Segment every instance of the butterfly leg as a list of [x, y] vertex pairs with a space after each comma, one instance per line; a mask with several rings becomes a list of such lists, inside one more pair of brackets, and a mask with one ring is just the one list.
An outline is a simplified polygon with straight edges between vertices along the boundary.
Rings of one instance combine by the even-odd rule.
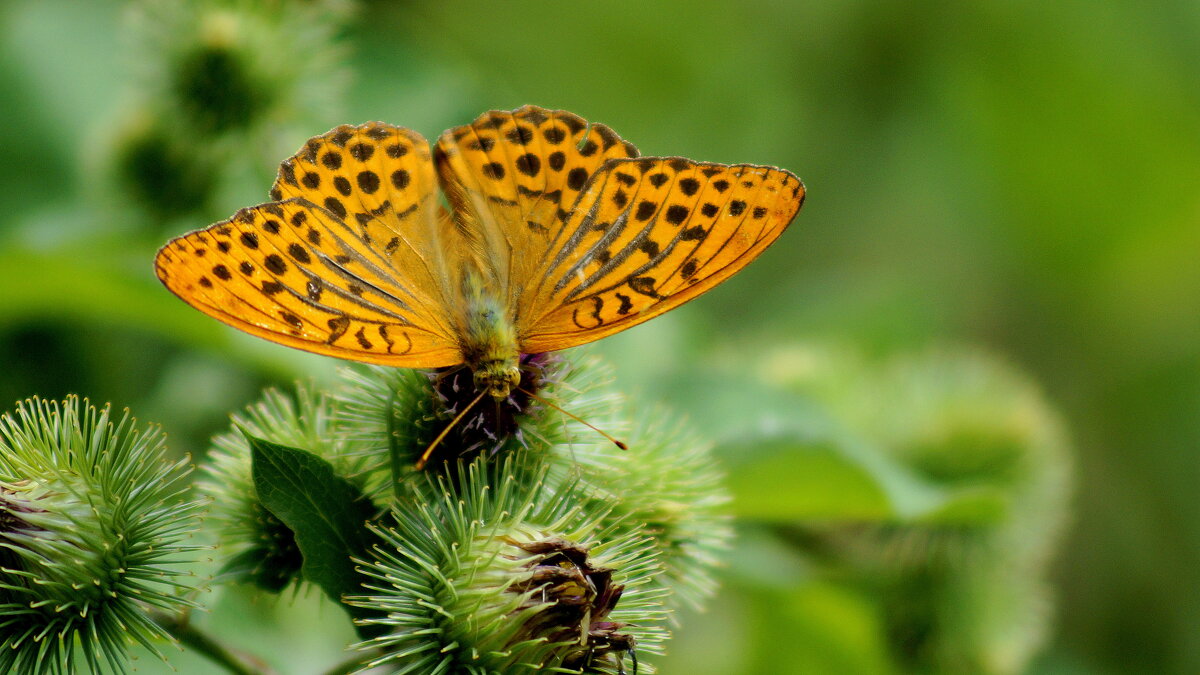
[[[448, 377], [454, 376], [463, 371], [467, 367], [464, 363], [459, 365], [437, 370], [432, 382], [432, 386], [436, 391]], [[457, 392], [457, 383], [455, 383], [455, 389]]]

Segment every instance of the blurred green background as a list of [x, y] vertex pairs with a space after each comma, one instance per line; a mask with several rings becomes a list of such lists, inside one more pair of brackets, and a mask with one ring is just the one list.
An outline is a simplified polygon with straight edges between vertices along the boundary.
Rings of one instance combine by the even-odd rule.
[[[792, 229], [754, 264], [703, 299], [594, 347], [613, 361], [621, 388], [692, 414], [714, 439], [786, 421], [791, 412], [760, 374], [778, 357], [829, 344], [869, 364], [947, 346], [987, 352], [1037, 383], [1070, 430], [1075, 474], [1068, 527], [1051, 570], [1055, 606], [1047, 645], [1027, 669], [1047, 673], [1196, 673], [1200, 662], [1200, 338], [1200, 5], [1192, 0], [1059, 2], [831, 1], [550, 3], [408, 2], [121, 3], [8, 0], [0, 5], [0, 398], [81, 394], [165, 425], [176, 450], [202, 453], [207, 437], [266, 384], [330, 375], [337, 364], [237, 334], [185, 306], [158, 285], [150, 261], [163, 240], [264, 200], [277, 164], [307, 138], [340, 123], [379, 119], [411, 127], [430, 138], [487, 110], [537, 103], [608, 124], [645, 153], [783, 166], [805, 179], [810, 197]], [[726, 590], [703, 616], [688, 615], [662, 672], [887, 672], [872, 653], [872, 599], [805, 583], [805, 571], [766, 591], [743, 580], [788, 569], [795, 550], [776, 526], [762, 527], [736, 503], [743, 531]], [[749, 479], [726, 443], [735, 492]], [[819, 656], [843, 641], [853, 662]], [[259, 23], [238, 16], [253, 7]]]

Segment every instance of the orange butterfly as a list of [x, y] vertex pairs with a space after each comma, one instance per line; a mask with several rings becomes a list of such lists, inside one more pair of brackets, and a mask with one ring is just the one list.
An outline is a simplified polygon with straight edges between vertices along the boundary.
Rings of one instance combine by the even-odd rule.
[[[702, 163], [682, 158], [639, 158], [637, 149], [606, 126], [590, 123], [571, 113], [526, 106], [511, 112], [489, 111], [469, 125], [446, 130], [431, 153], [427, 141], [411, 130], [378, 122], [337, 128], [312, 139], [281, 166], [270, 196], [274, 201], [239, 211], [230, 219], [172, 240], [156, 255], [156, 273], [166, 287], [190, 305], [229, 325], [275, 342], [324, 355], [391, 366], [430, 368], [466, 364], [472, 369], [477, 389], [503, 400], [520, 381], [519, 356], [581, 345], [641, 323], [698, 296], [741, 269], [778, 238], [797, 213], [806, 195], [802, 181], [786, 170], [763, 166]], [[439, 185], [451, 209], [438, 200]]]

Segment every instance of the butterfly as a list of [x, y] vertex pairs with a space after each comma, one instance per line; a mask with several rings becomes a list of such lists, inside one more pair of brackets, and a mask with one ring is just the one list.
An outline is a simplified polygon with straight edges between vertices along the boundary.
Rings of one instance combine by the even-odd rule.
[[424, 138], [408, 129], [380, 122], [340, 126], [311, 140], [280, 166], [268, 203], [240, 210], [227, 220], [173, 239], [157, 252], [156, 275], [168, 289], [193, 307], [231, 326], [280, 344], [353, 361], [414, 368], [468, 365], [478, 391], [503, 400], [520, 381], [520, 356], [582, 345], [632, 327], [701, 295], [745, 266], [782, 234], [806, 197], [803, 183], [789, 171], [767, 166], [714, 164], [677, 157], [640, 157], [637, 148], [607, 127], [565, 111], [526, 106], [510, 111], [492, 111], [443, 133], [432, 150]]

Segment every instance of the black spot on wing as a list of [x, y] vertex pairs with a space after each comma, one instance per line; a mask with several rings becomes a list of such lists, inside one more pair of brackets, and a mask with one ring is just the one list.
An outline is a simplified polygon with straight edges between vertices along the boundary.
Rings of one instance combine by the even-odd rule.
[[277, 254], [269, 254], [264, 261], [264, 267], [269, 271], [277, 275], [281, 275], [287, 272], [287, 266], [282, 257]]
[[357, 176], [357, 182], [361, 190], [367, 194], [373, 194], [379, 189], [380, 185], [379, 177], [375, 172], [368, 170], [360, 172]]
[[372, 144], [364, 143], [358, 143], [350, 146], [350, 153], [353, 158], [361, 162], [366, 162], [371, 158], [374, 152], [374, 147]]
[[689, 209], [685, 206], [677, 204], [669, 206], [665, 215], [667, 221], [674, 225], [680, 225], [686, 220], [689, 214]]
[[299, 244], [295, 243], [291, 243], [288, 248], [289, 255], [298, 262], [305, 264], [311, 263], [311, 258], [307, 250]]
[[632, 304], [630, 296], [620, 293], [616, 293], [615, 297], [620, 301], [620, 305], [617, 310], [618, 314], [624, 315], [628, 314], [632, 308]]
[[653, 298], [660, 298], [659, 294], [655, 290], [656, 279], [648, 276], [633, 277], [628, 281], [628, 285], [631, 289], [640, 294], [646, 295]]
[[332, 344], [344, 334], [348, 330], [350, 323], [349, 317], [343, 315], [329, 319], [327, 324], [331, 331], [330, 336], [326, 339], [327, 344]]

